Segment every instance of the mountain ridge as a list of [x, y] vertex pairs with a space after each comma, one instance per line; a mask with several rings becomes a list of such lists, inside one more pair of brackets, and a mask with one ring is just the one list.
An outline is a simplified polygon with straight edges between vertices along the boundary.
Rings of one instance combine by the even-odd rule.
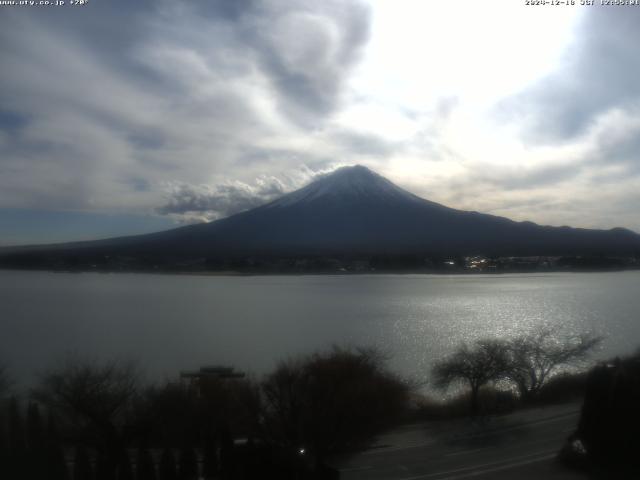
[[80, 263], [107, 257], [129, 257], [149, 262], [172, 263], [188, 261], [198, 258], [283, 257], [346, 255], [484, 255], [493, 256], [516, 255], [636, 255], [640, 253], [640, 235], [621, 227], [605, 230], [544, 226], [527, 221], [517, 222], [504, 217], [455, 209], [416, 196], [365, 167], [357, 165], [344, 167], [322, 176], [305, 186], [266, 204], [213, 222], [186, 226], [156, 233], [84, 242], [0, 249], [0, 260], [36, 255], [42, 258], [33, 262], [66, 263], [71, 258], [80, 258]]

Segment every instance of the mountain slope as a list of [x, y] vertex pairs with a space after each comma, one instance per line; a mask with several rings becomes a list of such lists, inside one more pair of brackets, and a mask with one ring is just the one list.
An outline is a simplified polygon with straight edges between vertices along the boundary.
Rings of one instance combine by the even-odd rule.
[[596, 230], [541, 226], [530, 222], [516, 222], [501, 217], [452, 209], [416, 196], [398, 187], [386, 179], [362, 166], [344, 167], [266, 205], [206, 224], [193, 225], [153, 234], [55, 246], [34, 247], [12, 252], [16, 255], [36, 252], [51, 257], [74, 255], [87, 256], [113, 255], [180, 260], [202, 257], [325, 255], [401, 254], [413, 253], [426, 254], [544, 255], [615, 254], [634, 254], [640, 251], [640, 235], [624, 229]]

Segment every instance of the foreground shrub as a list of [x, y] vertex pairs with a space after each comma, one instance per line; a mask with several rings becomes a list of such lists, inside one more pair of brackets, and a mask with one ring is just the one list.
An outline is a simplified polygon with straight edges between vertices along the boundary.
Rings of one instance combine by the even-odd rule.
[[136, 480], [155, 480], [156, 478], [155, 467], [153, 459], [148, 449], [144, 448], [139, 448], [137, 452], [136, 469]]
[[230, 430], [235, 437], [246, 438], [256, 436], [260, 404], [257, 382], [250, 379], [242, 378], [232, 380], [213, 377], [194, 383], [184, 382], [180, 383], [170, 382], [153, 386], [145, 389], [136, 401], [133, 417], [136, 432], [144, 438], [146, 443], [157, 445], [169, 444], [175, 447], [189, 445], [201, 448], [210, 443], [217, 443], [216, 438], [221, 435], [223, 430]]
[[640, 427], [640, 354], [624, 360], [617, 359], [610, 364], [597, 366], [590, 371], [587, 378], [585, 399], [576, 436], [584, 445], [588, 459], [596, 467], [615, 471], [632, 472], [637, 476], [615, 477], [619, 478], [640, 478], [640, 458], [638, 454], [638, 434]]
[[178, 475], [176, 465], [175, 458], [171, 449], [167, 448], [163, 450], [160, 458], [159, 469], [159, 474], [158, 476], [159, 480], [178, 480]]
[[550, 378], [539, 391], [536, 401], [540, 404], [550, 404], [582, 399], [585, 395], [587, 372], [571, 373], [565, 372]]
[[93, 471], [91, 463], [87, 452], [84, 447], [77, 447], [75, 451], [74, 461], [73, 466], [73, 480], [92, 480], [93, 476]]
[[130, 411], [139, 386], [138, 374], [133, 364], [120, 362], [108, 362], [98, 363], [82, 358], [69, 357], [61, 364], [42, 374], [39, 383], [32, 393], [33, 398], [47, 407], [63, 420], [65, 427], [73, 429], [92, 439], [92, 443], [101, 453], [101, 468], [106, 476], [112, 476], [118, 467], [123, 479], [127, 478], [127, 466], [119, 466], [126, 453], [127, 443], [127, 436], [124, 430], [126, 418]]
[[[471, 401], [471, 393], [467, 391], [453, 397], [441, 400], [426, 396], [416, 400], [415, 405], [414, 419], [417, 421], [428, 420], [447, 420], [467, 416], [469, 412], [469, 405]], [[498, 389], [491, 386], [485, 386], [479, 389], [477, 401], [478, 403], [478, 414], [485, 415], [503, 414], [512, 412], [518, 404], [518, 397], [511, 391]]]
[[264, 424], [266, 437], [273, 444], [286, 446], [313, 454], [321, 461], [328, 454], [356, 449], [366, 445], [376, 433], [395, 422], [405, 410], [409, 401], [409, 386], [385, 367], [383, 357], [374, 349], [347, 349], [335, 348], [328, 353], [312, 355], [295, 361], [284, 362], [263, 382], [262, 389], [264, 397]]

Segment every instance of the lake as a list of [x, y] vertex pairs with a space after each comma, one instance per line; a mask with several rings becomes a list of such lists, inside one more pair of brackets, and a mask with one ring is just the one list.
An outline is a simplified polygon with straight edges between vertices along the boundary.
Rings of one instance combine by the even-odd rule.
[[35, 373], [47, 369], [71, 352], [98, 359], [111, 358], [135, 359], [150, 378], [174, 378], [180, 370], [211, 364], [228, 364], [257, 375], [271, 370], [280, 359], [328, 348], [333, 344], [377, 346], [392, 355], [390, 366], [401, 374], [427, 380], [431, 364], [463, 342], [480, 338], [514, 336], [541, 325], [556, 325], [569, 333], [592, 331], [607, 336], [596, 358], [634, 352], [640, 345], [640, 272], [467, 275], [220, 276], [26, 272], [0, 271], [0, 360], [8, 365], [12, 375], [22, 386], [31, 382]]

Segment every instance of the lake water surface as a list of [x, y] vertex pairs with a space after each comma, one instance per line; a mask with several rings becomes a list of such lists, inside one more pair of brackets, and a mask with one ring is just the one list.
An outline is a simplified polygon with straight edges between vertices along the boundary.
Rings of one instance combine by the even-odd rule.
[[22, 272], [0, 271], [0, 358], [20, 383], [29, 383], [35, 374], [71, 352], [98, 358], [134, 358], [151, 377], [175, 376], [179, 370], [210, 364], [229, 364], [256, 374], [267, 372], [281, 359], [339, 344], [379, 346], [392, 355], [391, 367], [405, 375], [426, 379], [433, 361], [451, 352], [459, 343], [485, 337], [506, 337], [516, 335], [542, 324], [558, 325], [567, 332], [594, 331], [607, 337], [597, 358], [633, 352], [640, 346], [640, 272], [479, 275], [225, 276]]

